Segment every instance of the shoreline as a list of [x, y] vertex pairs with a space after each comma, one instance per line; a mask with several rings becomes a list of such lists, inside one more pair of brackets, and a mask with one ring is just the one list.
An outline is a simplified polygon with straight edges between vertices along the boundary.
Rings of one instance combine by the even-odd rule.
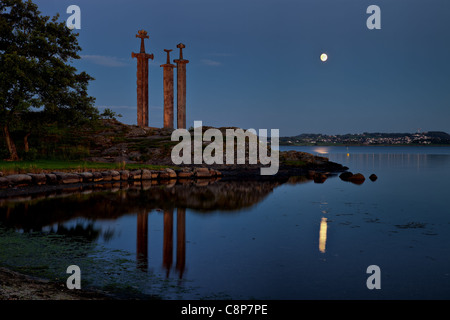
[[[84, 192], [106, 191], [115, 189], [142, 188], [149, 188], [153, 186], [183, 184], [199, 186], [203, 186], [220, 181], [225, 183], [229, 181], [287, 181], [290, 177], [301, 176], [308, 176], [312, 179], [317, 174], [322, 180], [349, 169], [337, 163], [320, 158], [314, 158], [314, 161], [298, 166], [287, 165], [281, 163], [277, 174], [273, 176], [260, 176], [260, 166], [233, 166], [226, 170], [221, 167], [186, 167], [176, 171], [171, 169], [157, 170], [138, 169], [129, 171], [125, 170], [117, 171], [111, 170], [100, 172], [65, 173], [61, 172], [34, 174], [19, 174], [0, 177], [0, 205], [8, 201], [23, 200], [27, 201], [43, 195], [45, 197], [61, 194], [61, 195]], [[155, 299], [150, 296], [125, 296], [87, 289], [75, 290], [66, 289], [65, 282], [57, 282], [39, 278], [18, 272], [4, 265], [0, 265], [0, 300], [126, 300]]]
[[321, 145], [309, 144], [279, 144], [279, 146], [290, 147], [345, 147], [450, 147], [450, 144], [426, 144], [428, 145], [420, 144], [413, 145], [411, 144], [372, 144], [374, 145], [367, 144], [325, 144]]
[[87, 289], [73, 290], [67, 289], [64, 283], [58, 283], [45, 279], [34, 277], [20, 273], [4, 266], [0, 266], [0, 300], [4, 301], [7, 300], [105, 300], [120, 299], [105, 292], [104, 292]]
[[168, 168], [161, 170], [138, 169], [117, 171], [113, 170], [99, 171], [34, 173], [18, 174], [13, 174], [5, 176], [0, 176], [0, 199], [10, 199], [14, 197], [23, 197], [55, 192], [79, 192], [85, 189], [104, 189], [121, 187], [126, 185], [131, 186], [141, 184], [146, 187], [153, 185], [196, 184], [204, 184], [209, 181], [224, 180], [244, 180], [263, 181], [284, 180], [294, 176], [309, 176], [320, 175], [321, 179], [349, 170], [344, 166], [334, 162], [321, 160], [321, 161], [302, 164], [298, 166], [292, 165], [280, 164], [277, 174], [270, 176], [259, 175], [261, 166], [255, 165], [234, 166], [227, 168], [223, 166], [197, 167], [187, 167], [177, 170]]

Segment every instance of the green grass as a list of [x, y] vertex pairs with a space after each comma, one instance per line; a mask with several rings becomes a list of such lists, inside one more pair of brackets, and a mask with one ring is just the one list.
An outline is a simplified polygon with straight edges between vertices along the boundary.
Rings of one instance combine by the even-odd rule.
[[304, 161], [298, 160], [285, 160], [287, 161], [282, 161], [282, 163], [284, 163], [286, 165], [298, 167], [303, 167], [307, 165], [308, 164]]
[[0, 171], [5, 174], [32, 173], [58, 171], [79, 171], [102, 170], [145, 169], [158, 170], [169, 167], [176, 170], [179, 167], [142, 164], [114, 163], [91, 162], [81, 161], [44, 160], [36, 160], [34, 161], [0, 161]]

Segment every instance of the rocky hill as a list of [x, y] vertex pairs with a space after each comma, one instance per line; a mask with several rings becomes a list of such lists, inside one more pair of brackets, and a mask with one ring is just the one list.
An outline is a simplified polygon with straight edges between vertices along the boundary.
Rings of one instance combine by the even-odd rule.
[[[172, 148], [180, 142], [171, 140], [172, 129], [157, 128], [151, 127], [142, 128], [137, 126], [124, 124], [114, 119], [102, 120], [101, 129], [91, 132], [87, 132], [84, 138], [88, 141], [89, 147], [89, 156], [85, 158], [87, 161], [124, 163], [136, 163], [173, 166], [171, 155]], [[309, 170], [328, 171], [340, 172], [348, 169], [336, 163], [329, 162], [327, 158], [312, 155], [304, 152], [290, 151], [286, 152], [279, 152], [280, 166], [280, 173], [291, 171], [301, 172], [305, 173]], [[254, 165], [248, 164], [248, 143], [246, 146], [246, 165], [226, 164], [225, 158], [226, 152], [224, 143], [224, 164], [215, 164], [207, 166], [226, 172], [247, 172], [249, 175], [260, 171], [262, 164], [259, 163]], [[225, 135], [225, 129], [238, 129], [232, 127], [224, 127], [218, 128]], [[212, 127], [203, 126], [203, 132]], [[210, 143], [203, 142], [203, 148]], [[197, 165], [179, 165], [192, 167]]]

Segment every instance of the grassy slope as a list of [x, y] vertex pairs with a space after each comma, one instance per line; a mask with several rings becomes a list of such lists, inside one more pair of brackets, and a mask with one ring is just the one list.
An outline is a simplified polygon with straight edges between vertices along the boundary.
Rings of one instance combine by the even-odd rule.
[[33, 161], [18, 161], [14, 162], [8, 161], [0, 161], [0, 170], [3, 174], [26, 173], [51, 172], [54, 171], [75, 171], [79, 172], [83, 171], [108, 170], [116, 170], [144, 168], [156, 170], [167, 167], [168, 166], [162, 166], [142, 164], [118, 163], [105, 163], [97, 162], [75, 161], [53, 160], [37, 160]]

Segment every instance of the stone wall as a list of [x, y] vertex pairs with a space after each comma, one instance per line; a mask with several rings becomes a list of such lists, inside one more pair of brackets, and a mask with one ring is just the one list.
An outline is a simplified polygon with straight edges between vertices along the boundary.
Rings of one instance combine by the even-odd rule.
[[114, 170], [100, 171], [89, 171], [77, 173], [67, 172], [35, 173], [4, 175], [0, 171], [0, 189], [34, 186], [45, 185], [64, 185], [81, 183], [125, 181], [144, 181], [152, 180], [159, 181], [173, 179], [199, 179], [219, 177], [223, 174], [215, 169], [201, 168], [186, 168], [179, 170], [175, 170], [167, 168], [162, 170], [137, 169], [129, 170], [122, 170], [118, 171]]

